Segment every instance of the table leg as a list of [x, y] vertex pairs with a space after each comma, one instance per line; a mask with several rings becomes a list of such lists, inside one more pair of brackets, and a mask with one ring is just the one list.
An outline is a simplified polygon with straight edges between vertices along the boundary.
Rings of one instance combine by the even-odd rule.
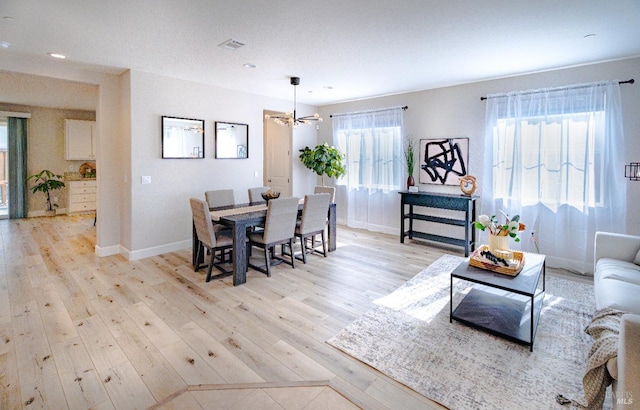
[[450, 323], [452, 323], [452, 306], [453, 288], [453, 278], [454, 277], [450, 276], [450, 316], [449, 314]]
[[402, 195], [400, 211], [400, 243], [404, 243], [405, 231], [405, 222], [404, 207], [405, 209], [404, 195]]
[[235, 286], [243, 284], [246, 282], [247, 265], [246, 230], [246, 225], [241, 223], [236, 223], [233, 227], [233, 285]]
[[534, 295], [531, 296], [531, 309], [530, 322], [531, 320], [530, 329], [530, 352], [533, 352], [534, 331], [534, 314], [535, 308], [534, 304], [535, 300], [535, 292], [534, 290]]
[[337, 237], [336, 233], [337, 229], [337, 223], [336, 208], [335, 204], [331, 204], [329, 208], [328, 223], [328, 251], [331, 252], [335, 251], [337, 247], [336, 245]]

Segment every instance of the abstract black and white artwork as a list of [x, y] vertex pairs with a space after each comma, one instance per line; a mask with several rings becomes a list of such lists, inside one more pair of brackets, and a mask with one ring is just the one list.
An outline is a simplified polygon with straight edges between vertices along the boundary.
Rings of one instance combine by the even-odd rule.
[[420, 139], [420, 160], [419, 183], [425, 183], [447, 185], [459, 185], [459, 178], [467, 174], [468, 152], [469, 138], [445, 138], [443, 139]]

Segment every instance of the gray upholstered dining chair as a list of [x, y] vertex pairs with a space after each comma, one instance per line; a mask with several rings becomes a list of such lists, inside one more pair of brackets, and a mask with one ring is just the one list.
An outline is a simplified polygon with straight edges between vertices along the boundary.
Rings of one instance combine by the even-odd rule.
[[330, 203], [335, 203], [335, 195], [336, 189], [335, 187], [323, 186], [315, 186], [314, 190], [314, 194], [324, 193], [328, 193], [330, 196]]
[[219, 258], [215, 255], [217, 251], [221, 251], [224, 256], [224, 251], [232, 249], [233, 243], [233, 239], [230, 231], [225, 231], [215, 232], [213, 226], [207, 202], [194, 198], [190, 198], [190, 203], [193, 219], [199, 243], [197, 247], [196, 264], [194, 270], [198, 271], [200, 267], [197, 262], [200, 258], [200, 253], [205, 248], [210, 251], [210, 259], [207, 272], [206, 283], [212, 279], [212, 269], [214, 266], [223, 273], [215, 276], [214, 278], [230, 275], [233, 271], [227, 271], [220, 265], [224, 262], [224, 258]]
[[[235, 205], [235, 198], [233, 189], [222, 189], [218, 190], [211, 190], [205, 192], [205, 198], [209, 208]], [[213, 227], [215, 232], [225, 231], [229, 231], [231, 229], [223, 224], [213, 223]], [[223, 259], [226, 252], [222, 251]]]
[[[305, 195], [303, 210], [300, 220], [296, 223], [295, 236], [300, 238], [301, 248], [301, 255], [300, 259], [306, 264], [307, 249], [306, 244], [308, 238], [312, 238], [319, 234], [321, 235], [323, 249], [322, 253], [325, 258], [327, 256], [327, 252], [325, 236], [325, 230], [328, 211], [330, 200], [330, 194], [326, 193], [319, 193], [321, 194]], [[312, 252], [314, 249], [312, 242]]]
[[[324, 193], [328, 193], [330, 196], [330, 203], [335, 203], [335, 199], [336, 189], [335, 187], [323, 186], [315, 186], [314, 191], [315, 194]], [[314, 235], [310, 237], [311, 243], [311, 249], [315, 249], [316, 245], [315, 244], [315, 235]]]
[[[288, 244], [291, 251], [293, 250], [294, 235], [298, 211], [299, 198], [294, 197], [288, 198], [281, 198], [270, 200], [267, 207], [267, 213], [263, 231], [253, 232], [248, 235], [247, 254], [248, 266], [261, 272], [271, 276], [271, 258], [276, 258], [294, 267], [294, 259], [293, 252], [290, 253], [290, 262], [283, 258], [284, 252], [280, 258], [275, 255], [275, 246]], [[255, 246], [264, 249], [265, 261], [265, 268], [250, 263], [251, 247]]]
[[205, 194], [206, 201], [208, 204], [209, 208], [225, 206], [235, 205], [234, 189], [221, 189], [217, 190], [206, 191]]
[[271, 188], [268, 186], [262, 186], [264, 187], [259, 187], [249, 188], [248, 191], [249, 202], [251, 203], [258, 202], [263, 202], [264, 200], [261, 195], [263, 193], [269, 190]]

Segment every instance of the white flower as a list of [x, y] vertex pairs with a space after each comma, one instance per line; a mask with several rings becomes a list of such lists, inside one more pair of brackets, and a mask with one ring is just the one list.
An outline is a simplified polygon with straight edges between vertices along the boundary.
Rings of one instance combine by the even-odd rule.
[[519, 222], [517, 221], [510, 221], [508, 224], [508, 231], [510, 232], [515, 231], [517, 232], [519, 228]]
[[486, 227], [490, 225], [491, 220], [488, 215], [483, 214], [478, 217], [478, 222], [484, 226]]

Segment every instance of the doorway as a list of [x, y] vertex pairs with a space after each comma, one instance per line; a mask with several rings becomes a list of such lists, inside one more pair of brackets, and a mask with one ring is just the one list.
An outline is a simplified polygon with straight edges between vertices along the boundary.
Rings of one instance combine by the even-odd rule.
[[0, 192], [0, 219], [8, 219], [9, 212], [8, 201], [9, 196], [8, 187], [8, 154], [9, 156], [8, 147], [8, 121], [6, 117], [0, 117]]
[[[291, 157], [292, 135], [292, 128], [288, 126], [284, 126], [277, 124], [272, 120], [266, 119], [263, 115], [264, 145], [264, 185], [269, 187], [273, 190], [281, 193], [281, 197], [290, 197], [292, 194], [292, 168]], [[277, 115], [282, 113], [264, 110], [264, 114]]]

